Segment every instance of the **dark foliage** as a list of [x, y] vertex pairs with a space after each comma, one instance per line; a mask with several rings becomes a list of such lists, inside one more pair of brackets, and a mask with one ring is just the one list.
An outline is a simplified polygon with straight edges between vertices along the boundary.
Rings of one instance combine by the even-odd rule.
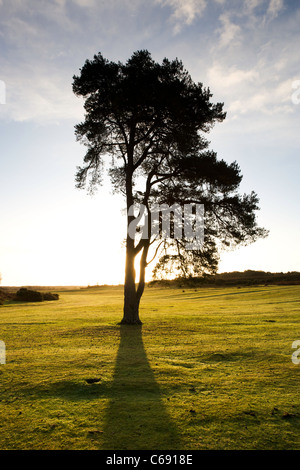
[[41, 293], [37, 291], [32, 290], [25, 288], [21, 288], [16, 292], [15, 296], [15, 300], [17, 301], [30, 302], [39, 302], [43, 301], [43, 297]]
[[41, 292], [25, 288], [20, 288], [16, 293], [14, 297], [14, 300], [18, 301], [27, 302], [39, 302], [51, 300], [56, 300], [60, 299], [58, 294], [46, 293], [41, 293]]
[[149, 287], [172, 287], [176, 288], [180, 287], [193, 288], [206, 287], [210, 286], [215, 287], [237, 286], [274, 285], [300, 285], [300, 272], [275, 273], [260, 271], [247, 270], [243, 272], [230, 272], [211, 275], [210, 274], [199, 277], [179, 278], [172, 280], [154, 280], [149, 283]]
[[14, 296], [14, 294], [9, 291], [8, 290], [4, 288], [0, 288], [0, 305], [2, 305], [5, 301], [12, 300]]
[[46, 301], [57, 300], [59, 299], [59, 295], [55, 293], [52, 293], [49, 292], [41, 294], [43, 295], [43, 300]]

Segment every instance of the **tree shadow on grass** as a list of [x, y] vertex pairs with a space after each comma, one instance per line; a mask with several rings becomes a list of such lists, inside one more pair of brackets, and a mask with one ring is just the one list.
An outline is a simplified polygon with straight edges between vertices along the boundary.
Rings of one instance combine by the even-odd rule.
[[44, 399], [60, 398], [69, 403], [97, 402], [101, 398], [108, 399], [108, 405], [104, 414], [99, 436], [96, 431], [92, 438], [97, 439], [100, 448], [107, 450], [175, 450], [183, 448], [175, 424], [170, 417], [164, 404], [160, 388], [156, 381], [145, 351], [142, 338], [142, 327], [138, 325], [120, 325], [120, 341], [112, 381], [103, 381], [100, 377], [100, 382], [89, 385], [84, 378], [74, 380], [70, 379], [58, 380], [54, 382], [46, 380], [33, 386], [24, 385], [21, 391], [23, 397], [28, 397], [39, 400]]
[[162, 395], [151, 368], [144, 347], [142, 337], [142, 326], [136, 326], [120, 325], [120, 343], [111, 387], [110, 400], [106, 412], [103, 431], [103, 449], [110, 450], [121, 450], [125, 449], [132, 450], [163, 450], [178, 449], [182, 447], [175, 425], [170, 418], [162, 400]]

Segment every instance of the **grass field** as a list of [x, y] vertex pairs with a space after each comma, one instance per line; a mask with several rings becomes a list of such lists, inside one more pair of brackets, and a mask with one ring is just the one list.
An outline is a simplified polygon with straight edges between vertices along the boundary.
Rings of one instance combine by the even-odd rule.
[[[60, 292], [59, 301], [36, 303], [9, 303], [0, 307], [0, 339], [6, 343], [6, 364], [0, 364], [0, 449], [128, 449], [132, 450], [207, 449], [300, 449], [300, 365], [292, 364], [292, 342], [300, 339], [300, 286], [263, 286], [265, 287], [177, 289], [147, 288], [143, 298], [140, 313], [143, 327], [118, 326], [122, 316], [123, 291], [121, 287], [103, 287]], [[95, 378], [100, 380], [90, 385], [86, 380]]]

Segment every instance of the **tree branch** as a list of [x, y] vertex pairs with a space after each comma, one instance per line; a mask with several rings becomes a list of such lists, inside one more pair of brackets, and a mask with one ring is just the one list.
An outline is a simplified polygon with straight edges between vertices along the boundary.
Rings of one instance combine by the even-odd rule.
[[156, 258], [158, 251], [160, 247], [164, 241], [163, 239], [158, 245], [156, 248], [155, 253], [151, 260], [146, 263], [146, 267]]

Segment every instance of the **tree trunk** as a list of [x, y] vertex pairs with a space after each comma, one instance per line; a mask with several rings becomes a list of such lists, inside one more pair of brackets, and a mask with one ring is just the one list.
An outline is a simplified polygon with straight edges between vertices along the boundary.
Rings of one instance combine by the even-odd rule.
[[149, 241], [145, 241], [144, 247], [142, 251], [140, 263], [140, 272], [139, 283], [137, 289], [135, 283], [135, 271], [134, 267], [135, 255], [131, 241], [127, 240], [126, 261], [124, 295], [124, 315], [121, 324], [142, 324], [142, 323], [139, 317], [139, 306], [142, 295], [144, 291], [145, 283], [145, 272], [147, 264], [147, 257], [149, 246]]
[[127, 238], [126, 259], [125, 275], [124, 294], [124, 303], [123, 318], [120, 324], [142, 324], [139, 318], [139, 303], [140, 299], [137, 293], [135, 283], [135, 271], [134, 266], [135, 256], [133, 244], [133, 240]]
[[145, 241], [144, 248], [143, 247], [140, 263], [140, 275], [139, 282], [137, 290], [137, 294], [138, 302], [139, 303], [144, 291], [145, 283], [145, 272], [147, 264], [147, 256], [149, 248], [149, 240]]
[[129, 215], [129, 210], [132, 206], [134, 201], [132, 191], [133, 158], [133, 146], [135, 131], [135, 124], [132, 125], [130, 136], [130, 143], [128, 147], [128, 167], [126, 175], [126, 188], [127, 210], [127, 229], [126, 252], [125, 278], [124, 289], [124, 301], [123, 318], [120, 324], [130, 324], [134, 325], [142, 323], [139, 318], [139, 306], [141, 295], [136, 289], [135, 280], [136, 275], [134, 265], [136, 254], [134, 238], [131, 238], [128, 232], [129, 225], [134, 219], [134, 215]]

